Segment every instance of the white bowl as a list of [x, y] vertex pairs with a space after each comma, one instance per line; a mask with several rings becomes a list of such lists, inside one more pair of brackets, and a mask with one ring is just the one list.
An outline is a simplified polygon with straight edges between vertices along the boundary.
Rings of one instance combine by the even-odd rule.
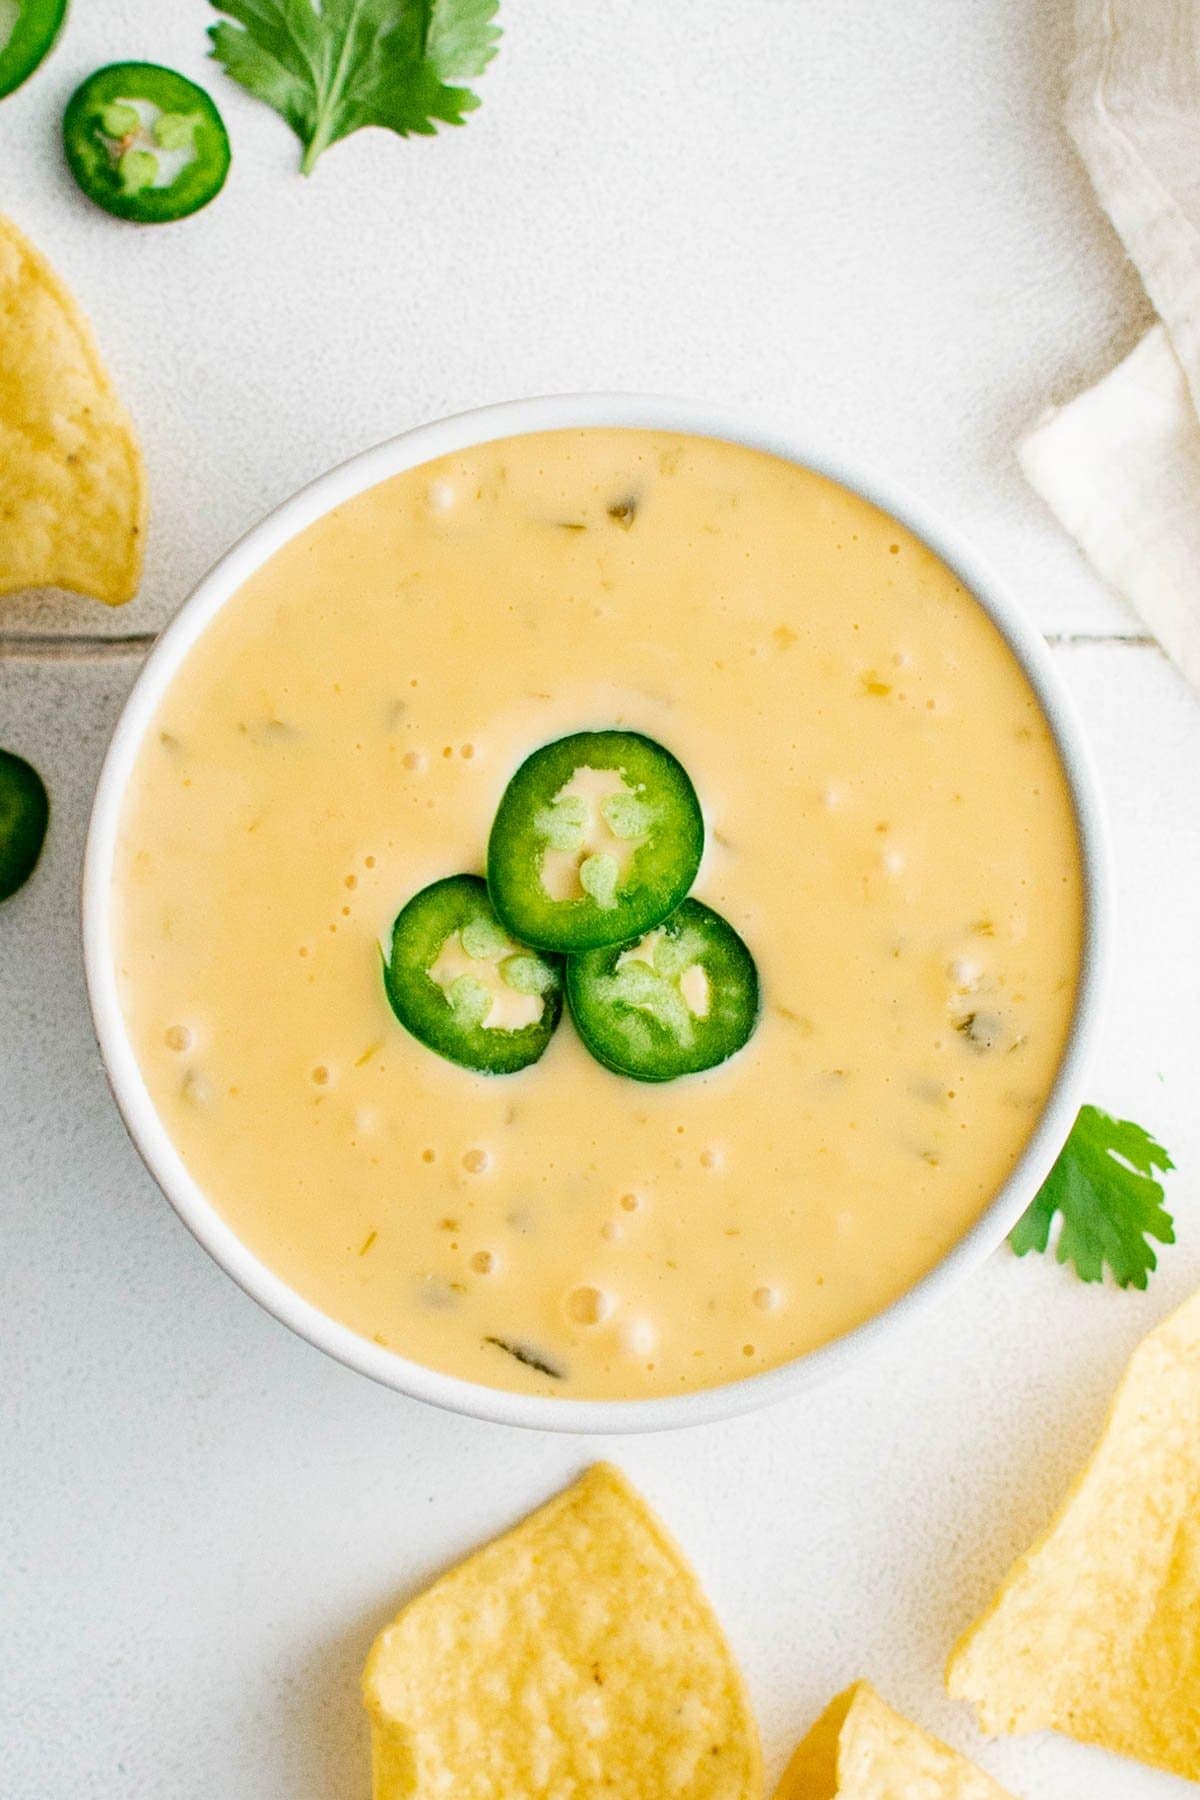
[[[306, 487], [243, 538], [201, 582], [153, 649], [123, 711], [105, 760], [92, 813], [83, 875], [83, 928], [86, 974], [97, 1037], [112, 1089], [134, 1144], [182, 1220], [223, 1269], [276, 1318], [342, 1363], [410, 1396], [480, 1418], [524, 1426], [587, 1432], [652, 1430], [706, 1422], [773, 1402], [841, 1369], [895, 1335], [999, 1246], [1044, 1180], [1073, 1123], [1098, 1029], [1110, 933], [1110, 883], [1106, 839], [1093, 771], [1075, 712], [1042, 640], [997, 578], [962, 540], [910, 494], [826, 453], [788, 430], [766, 428], [740, 413], [664, 398], [583, 394], [523, 400], [483, 408], [415, 429], [365, 452]], [[483, 442], [550, 429], [591, 426], [669, 430], [737, 442], [814, 469], [869, 499], [909, 527], [951, 567], [996, 623], [1028, 676], [1054, 734], [1072, 791], [1082, 849], [1086, 915], [1079, 989], [1069, 1042], [1051, 1095], [1018, 1163], [981, 1218], [917, 1285], [861, 1327], [787, 1364], [723, 1386], [671, 1397], [624, 1401], [561, 1400], [494, 1389], [421, 1366], [355, 1334], [301, 1297], [244, 1246], [190, 1174], [154, 1109], [132, 1047], [118, 998], [112, 930], [113, 866], [122, 802], [144, 735], [183, 661], [221, 608], [260, 566], [327, 511], [396, 474]]]

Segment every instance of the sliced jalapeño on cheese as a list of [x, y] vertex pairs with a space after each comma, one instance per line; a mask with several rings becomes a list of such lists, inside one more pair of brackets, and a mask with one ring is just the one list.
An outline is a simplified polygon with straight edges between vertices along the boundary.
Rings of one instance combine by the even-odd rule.
[[663, 746], [640, 734], [615, 729], [573, 734], [538, 749], [519, 768], [504, 793], [491, 832], [488, 849], [488, 883], [498, 916], [521, 941], [552, 951], [575, 953], [629, 940], [665, 919], [688, 892], [697, 874], [704, 846], [704, 823], [695, 790], [681, 763]]
[[383, 970], [387, 996], [396, 1018], [420, 1042], [451, 1062], [483, 1074], [513, 1073], [541, 1057], [559, 1020], [562, 1006], [562, 971], [560, 959], [530, 951], [499, 923], [483, 878], [463, 874], [436, 881], [413, 897], [397, 916]]
[[0, 902], [6, 900], [25, 884], [38, 862], [48, 827], [49, 803], [46, 788], [36, 770], [24, 758], [0, 748]]
[[164, 223], [184, 218], [206, 205], [223, 187], [232, 155], [222, 116], [206, 91], [179, 73], [155, 64], [128, 61], [100, 68], [82, 83], [68, 104], [63, 123], [64, 148], [71, 170], [85, 195], [113, 215], [135, 223]]
[[567, 992], [571, 1013], [582, 1040], [593, 1056], [612, 1071], [643, 1081], [663, 1082], [718, 1066], [742, 1048], [753, 1033], [759, 1014], [759, 984], [755, 962], [743, 939], [723, 917], [700, 902], [689, 898], [664, 922], [628, 943], [593, 950], [571, 958], [567, 966]]
[[66, 11], [67, 0], [0, 0], [0, 99], [16, 90], [38, 67], [52, 48], [61, 28]]

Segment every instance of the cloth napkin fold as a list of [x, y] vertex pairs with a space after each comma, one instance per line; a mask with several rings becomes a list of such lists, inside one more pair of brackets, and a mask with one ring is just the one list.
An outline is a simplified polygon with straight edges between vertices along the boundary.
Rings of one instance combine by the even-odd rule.
[[1193, 685], [1200, 689], [1200, 0], [1076, 0], [1076, 53], [1071, 68], [1065, 120], [1096, 189], [1144, 283], [1161, 321], [1125, 360], [1097, 385], [1044, 417], [1017, 447], [1023, 469], [1102, 576], [1127, 597]]

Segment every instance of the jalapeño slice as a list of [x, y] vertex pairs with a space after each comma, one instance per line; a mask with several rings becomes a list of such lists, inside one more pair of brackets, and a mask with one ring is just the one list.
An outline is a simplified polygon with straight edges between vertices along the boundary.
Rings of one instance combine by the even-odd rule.
[[579, 1033], [590, 1053], [610, 1070], [644, 1081], [667, 1081], [717, 1066], [743, 1047], [754, 1030], [759, 1011], [759, 986], [755, 963], [744, 941], [724, 918], [700, 902], [688, 898], [668, 920], [633, 941], [572, 957], [567, 964], [567, 998]]
[[67, 8], [67, 0], [0, 0], [0, 99], [16, 90], [38, 67], [52, 48], [61, 27]]
[[562, 1006], [562, 973], [560, 959], [535, 953], [514, 940], [497, 919], [484, 881], [477, 876], [458, 875], [432, 883], [407, 903], [394, 922], [390, 957], [385, 960], [384, 977], [389, 1002], [400, 1023], [424, 1045], [457, 1065], [485, 1074], [510, 1074], [538, 1060], [557, 1026]]
[[230, 163], [230, 147], [223, 119], [204, 89], [176, 72], [154, 64], [130, 62], [109, 65], [95, 72], [79, 87], [68, 104], [63, 122], [64, 148], [72, 171], [84, 194], [110, 213], [136, 223], [164, 223], [186, 217], [206, 205], [223, 186]]
[[703, 850], [705, 829], [697, 796], [685, 769], [667, 749], [641, 734], [609, 730], [574, 734], [544, 746], [522, 763], [503, 795], [488, 843], [488, 882], [497, 912], [517, 938], [550, 951], [577, 952], [625, 941], [659, 923], [673, 911], [695, 880]]
[[48, 827], [49, 803], [45, 786], [37, 772], [26, 760], [0, 748], [0, 902], [5, 901], [25, 884], [38, 862]]

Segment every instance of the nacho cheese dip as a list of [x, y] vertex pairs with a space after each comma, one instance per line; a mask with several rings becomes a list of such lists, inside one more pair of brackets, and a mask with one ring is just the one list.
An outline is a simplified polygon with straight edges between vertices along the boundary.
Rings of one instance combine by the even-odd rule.
[[[569, 1397], [642, 1397], [716, 1385], [783, 1363], [862, 1322], [911, 1287], [976, 1221], [1014, 1165], [1045, 1103], [1068, 1037], [1081, 952], [1083, 881], [1072, 801], [1051, 732], [1022, 669], [986, 614], [928, 547], [862, 498], [789, 462], [725, 442], [635, 430], [576, 429], [498, 441], [397, 476], [340, 506], [277, 553], [223, 609], [189, 654], [146, 736], [124, 803], [116, 869], [116, 950], [123, 1009], [152, 1100], [189, 1170], [245, 1245], [320, 1310], [403, 1356], [488, 1385]], [[509, 776], [536, 747], [569, 733], [605, 727], [641, 732], [669, 747], [691, 775], [705, 812], [708, 842], [693, 894], [725, 915], [750, 946], [761, 977], [763, 1017], [745, 1049], [719, 1069], [654, 1086], [612, 1074], [589, 1058], [566, 1015], [540, 1061], [512, 1076], [471, 1074], [408, 1037], [387, 1006], [379, 956], [398, 909], [428, 882], [481, 868], [489, 829]]]

